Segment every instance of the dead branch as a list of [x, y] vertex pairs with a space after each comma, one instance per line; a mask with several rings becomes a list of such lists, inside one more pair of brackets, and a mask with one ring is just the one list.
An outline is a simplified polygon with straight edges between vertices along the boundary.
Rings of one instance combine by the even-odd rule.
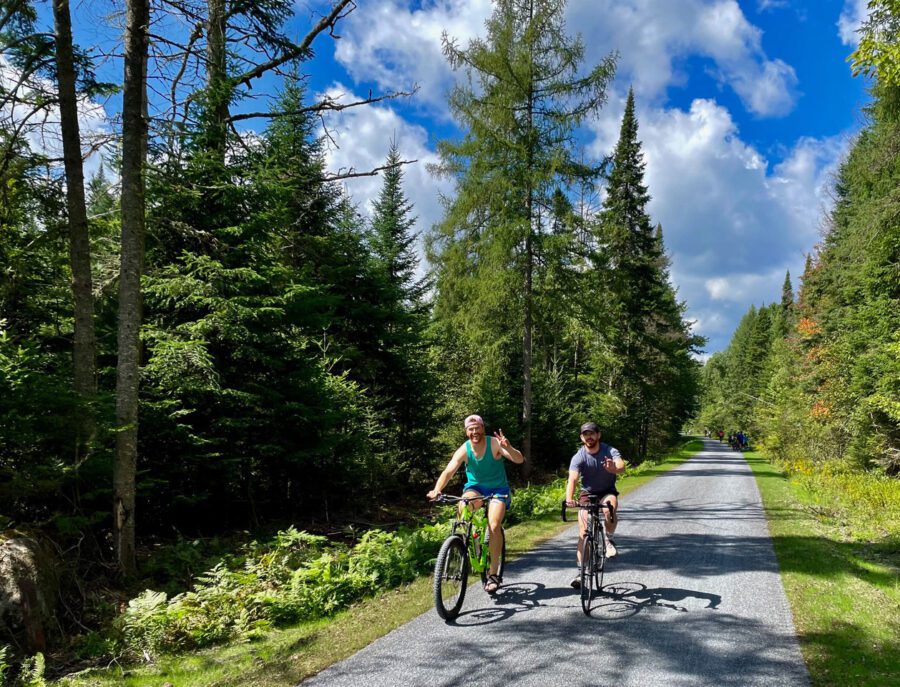
[[352, 178], [377, 176], [381, 172], [405, 165], [416, 163], [419, 160], [401, 160], [394, 164], [384, 165], [365, 172], [357, 172], [354, 168], [350, 168], [347, 172], [339, 172], [333, 175], [326, 175], [322, 177], [322, 181], [329, 182]]
[[330, 35], [334, 36], [333, 30], [336, 23], [341, 19], [345, 17], [356, 8], [354, 0], [339, 0], [332, 8], [331, 12], [320, 20], [304, 38], [301, 42], [274, 59], [259, 65], [241, 75], [232, 78], [231, 83], [235, 86], [243, 84], [249, 87], [252, 80], [261, 76], [269, 70], [302, 56], [309, 54], [310, 46], [316, 37], [327, 29]]
[[410, 91], [394, 92], [377, 96], [371, 96], [371, 90], [368, 98], [344, 104], [329, 96], [325, 96], [323, 100], [316, 104], [308, 107], [288, 111], [272, 112], [254, 112], [231, 115], [228, 119], [232, 122], [262, 117], [273, 118], [296, 116], [309, 113], [320, 113], [326, 111], [336, 112], [355, 107], [414, 95], [419, 90], [417, 85]]

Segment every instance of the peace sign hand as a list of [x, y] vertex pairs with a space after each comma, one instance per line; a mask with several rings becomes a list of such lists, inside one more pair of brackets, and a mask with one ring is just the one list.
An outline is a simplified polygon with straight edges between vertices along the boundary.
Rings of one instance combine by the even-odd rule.
[[494, 433], [494, 437], [498, 440], [500, 447], [507, 450], [510, 446], [509, 441], [504, 435], [501, 429]]

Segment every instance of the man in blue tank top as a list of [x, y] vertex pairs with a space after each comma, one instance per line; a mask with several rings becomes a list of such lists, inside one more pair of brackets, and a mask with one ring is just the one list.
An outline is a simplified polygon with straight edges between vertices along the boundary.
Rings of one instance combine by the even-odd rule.
[[[598, 425], [588, 421], [581, 426], [580, 435], [582, 446], [571, 459], [566, 490], [566, 501], [569, 506], [574, 506], [574, 491], [580, 477], [581, 480], [580, 502], [587, 503], [587, 495], [596, 495], [601, 497], [601, 502], [611, 502], [614, 512], [618, 507], [617, 499], [618, 493], [615, 487], [617, 475], [625, 471], [625, 464], [618, 450], [601, 442], [601, 435]], [[580, 568], [587, 522], [587, 511], [581, 510], [579, 514], [579, 537], [576, 557], [579, 573], [571, 583], [573, 587], [580, 588]], [[617, 553], [612, 537], [616, 527], [616, 518], [608, 510], [603, 509], [607, 535], [606, 557], [614, 557]]]
[[[428, 492], [427, 497], [433, 500], [437, 498], [450, 480], [463, 465], [466, 469], [466, 482], [463, 492], [464, 497], [500, 495], [500, 499], [491, 500], [488, 507], [488, 518], [490, 534], [490, 568], [484, 590], [490, 593], [495, 593], [503, 581], [497, 572], [503, 544], [501, 525], [510, 501], [510, 491], [505, 469], [504, 458], [518, 464], [525, 463], [523, 454], [511, 446], [501, 429], [492, 437], [486, 435], [483, 419], [477, 415], [470, 415], [463, 421], [468, 440], [457, 449], [446, 467], [439, 477], [434, 489]], [[471, 509], [481, 508], [482, 502], [478, 500], [470, 503]]]

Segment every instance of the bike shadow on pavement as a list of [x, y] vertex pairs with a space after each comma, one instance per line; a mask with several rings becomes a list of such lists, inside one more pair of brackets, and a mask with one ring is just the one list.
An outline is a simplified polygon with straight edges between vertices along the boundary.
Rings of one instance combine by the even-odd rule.
[[503, 586], [493, 595], [489, 597], [490, 605], [464, 611], [451, 624], [466, 626], [486, 625], [507, 620], [516, 615], [536, 609], [555, 599], [571, 598], [574, 606], [578, 599], [577, 592], [570, 587], [551, 587], [539, 582], [518, 581]]
[[[699, 610], [717, 610], [722, 600], [720, 595], [700, 591], [669, 587], [650, 588], [639, 582], [620, 582], [605, 585], [601, 593], [593, 602], [590, 616], [597, 620], [620, 620], [632, 617], [650, 608], [665, 609], [680, 613], [686, 613]], [[474, 626], [487, 625], [508, 620], [517, 615], [545, 606], [550, 602], [562, 599], [569, 601], [572, 608], [580, 608], [580, 593], [570, 587], [550, 587], [540, 582], [516, 582], [504, 587], [491, 597], [492, 604], [462, 612], [451, 624], [462, 626]]]
[[[604, 585], [602, 593], [595, 601], [590, 614], [592, 618], [608, 620], [617, 620], [631, 617], [649, 608], [663, 608], [682, 613], [687, 613], [694, 610], [717, 610], [723, 598], [719, 595], [700, 591], [669, 587], [649, 588], [642, 583], [621, 581]], [[696, 599], [696, 602], [688, 603], [687, 599]], [[698, 605], [705, 602], [704, 606]]]

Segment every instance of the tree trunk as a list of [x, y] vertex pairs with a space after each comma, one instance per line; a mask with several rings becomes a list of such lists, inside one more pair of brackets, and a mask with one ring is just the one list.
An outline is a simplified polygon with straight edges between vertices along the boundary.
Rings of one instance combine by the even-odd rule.
[[[533, 143], [532, 138], [534, 110], [534, 80], [532, 74], [528, 85], [527, 134], [529, 147], [528, 152], [527, 171], [528, 175], [526, 205], [526, 224], [524, 292], [523, 363], [523, 405], [522, 416], [524, 468], [523, 477], [529, 477], [532, 470], [532, 439], [531, 435], [532, 425], [532, 383], [533, 315], [532, 311], [533, 305], [532, 291], [533, 287], [533, 223], [534, 205], [532, 179], [534, 163], [532, 148]], [[529, 13], [532, 20], [534, 16], [533, 4], [529, 3]]]
[[140, 363], [140, 329], [142, 317], [141, 279], [144, 254], [145, 207], [143, 169], [147, 135], [147, 122], [144, 115], [146, 92], [145, 72], [148, 44], [149, 6], [147, 0], [127, 0], [125, 64], [122, 122], [121, 261], [120, 273], [116, 405], [117, 436], [114, 469], [114, 542], [119, 569], [126, 575], [135, 573], [135, 504], [138, 422], [138, 398]]
[[211, 152], [215, 152], [219, 161], [224, 164], [226, 137], [226, 121], [228, 114], [228, 94], [225, 33], [226, 27], [226, 0], [208, 0], [207, 47], [207, 94], [210, 118], [210, 144]]
[[[69, 248], [74, 309], [74, 389], [82, 401], [90, 402], [96, 396], [96, 338], [94, 326], [94, 308], [92, 291], [91, 254], [84, 186], [84, 177], [78, 117], [70, 9], [68, 0], [54, 0], [53, 7], [56, 32], [56, 56], [58, 79], [58, 91], [66, 186], [67, 211], [69, 227]], [[88, 408], [83, 415], [77, 443], [78, 458], [90, 443], [94, 433], [93, 413]]]
[[529, 193], [528, 206], [529, 219], [525, 245], [526, 261], [525, 267], [524, 300], [523, 364], [523, 411], [522, 415], [523, 433], [523, 454], [525, 458], [525, 463], [523, 467], [523, 476], [527, 478], [531, 474], [532, 464], [531, 430], [532, 416], [532, 367], [533, 307], [532, 290], [533, 270], [532, 255], [533, 249], [532, 230], [530, 217], [532, 210], [531, 193]]

